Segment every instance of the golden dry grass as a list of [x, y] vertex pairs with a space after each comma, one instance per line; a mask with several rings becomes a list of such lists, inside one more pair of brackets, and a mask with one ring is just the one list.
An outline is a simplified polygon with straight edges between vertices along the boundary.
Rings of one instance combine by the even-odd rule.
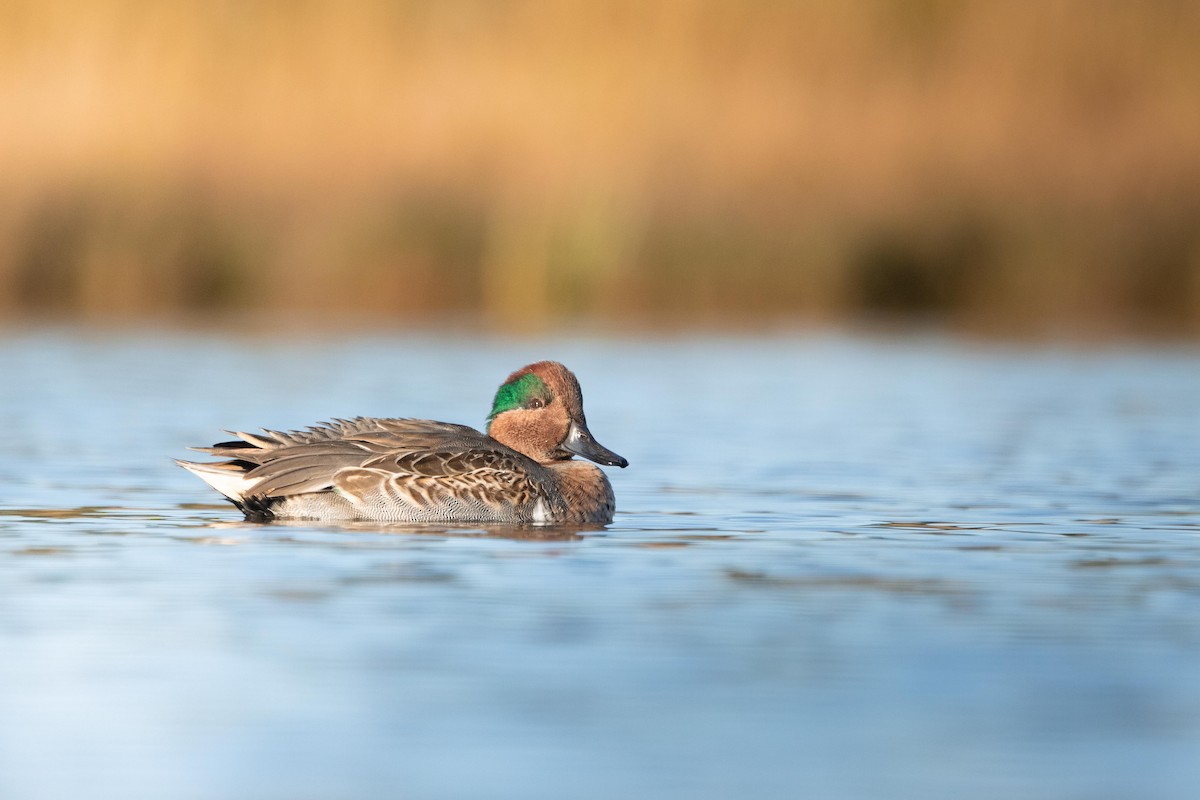
[[195, 310], [358, 311], [400, 320], [452, 311], [481, 312], [506, 324], [547, 321], [574, 314], [613, 320], [706, 320], [760, 316], [828, 320], [875, 312], [928, 315], [997, 328], [1121, 325], [1197, 331], [1200, 320], [1200, 6], [1185, 1], [957, 3], [952, 0], [569, 2], [199, 2], [11, 0], [0, 11], [0, 305], [9, 315], [48, 312], [120, 317]]

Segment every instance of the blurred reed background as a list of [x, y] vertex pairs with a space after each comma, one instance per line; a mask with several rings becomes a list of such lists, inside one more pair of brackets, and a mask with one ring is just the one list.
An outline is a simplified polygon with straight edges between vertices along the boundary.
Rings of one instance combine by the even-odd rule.
[[180, 317], [204, 313], [347, 314], [366, 320], [422, 322], [454, 313], [503, 325], [551, 325], [576, 316], [600, 323], [666, 325], [758, 321], [843, 322], [875, 317], [930, 319], [970, 328], [1017, 332], [1119, 330], [1200, 334], [1200, 4], [1183, 0], [963, 3], [956, 0], [557, 2], [446, 0], [311, 2], [231, 0], [7, 0], [0, 11], [0, 307], [6, 320], [56, 315], [96, 320]]

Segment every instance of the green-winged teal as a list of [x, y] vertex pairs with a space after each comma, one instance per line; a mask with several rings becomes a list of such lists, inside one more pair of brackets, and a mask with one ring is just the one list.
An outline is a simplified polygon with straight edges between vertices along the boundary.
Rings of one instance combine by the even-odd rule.
[[576, 454], [601, 464], [625, 467], [628, 461], [597, 443], [587, 427], [578, 380], [563, 364], [543, 360], [512, 373], [496, 393], [486, 434], [467, 426], [426, 420], [362, 418], [334, 421], [291, 432], [265, 430], [260, 434], [234, 432], [236, 440], [195, 449], [226, 460], [206, 463], [177, 461], [255, 519], [373, 520], [395, 522], [486, 522], [510, 524], [604, 524], [612, 521], [615, 503], [610, 483], [598, 466], [571, 458]]

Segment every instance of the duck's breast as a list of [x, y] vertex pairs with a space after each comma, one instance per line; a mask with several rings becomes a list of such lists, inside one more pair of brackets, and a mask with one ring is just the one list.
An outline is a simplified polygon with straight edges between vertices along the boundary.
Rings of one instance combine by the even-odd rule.
[[615, 510], [615, 497], [610, 483], [602, 470], [590, 462], [571, 459], [547, 465], [554, 477], [556, 497], [551, 498], [556, 507], [555, 522], [567, 524], [607, 524], [612, 521]]

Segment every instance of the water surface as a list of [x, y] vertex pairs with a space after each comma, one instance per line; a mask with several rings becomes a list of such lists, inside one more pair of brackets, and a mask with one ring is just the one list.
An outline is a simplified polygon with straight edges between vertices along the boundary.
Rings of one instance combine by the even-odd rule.
[[[0, 338], [0, 794], [4, 798], [451, 798], [456, 797], [1193, 798], [1200, 776], [1200, 355], [1195, 349], [1128, 347], [1096, 351], [827, 336], [495, 341], [422, 335], [238, 339], [210, 334], [121, 334], [41, 329]], [[632, 465], [610, 472], [620, 507], [614, 525], [597, 532], [252, 525], [169, 459], [220, 437], [220, 428], [295, 427], [339, 415], [407, 415], [481, 425], [497, 383], [512, 369], [541, 357], [563, 360], [581, 376], [591, 430]]]

